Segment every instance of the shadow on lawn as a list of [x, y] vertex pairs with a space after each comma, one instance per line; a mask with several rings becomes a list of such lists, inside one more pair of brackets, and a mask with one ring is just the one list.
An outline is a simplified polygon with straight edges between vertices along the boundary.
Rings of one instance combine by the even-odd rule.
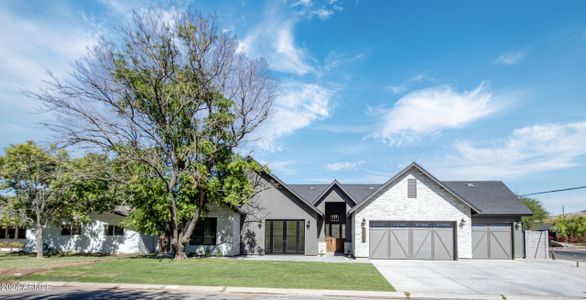
[[27, 300], [48, 299], [52, 300], [61, 299], [91, 299], [95, 300], [118, 299], [165, 299], [176, 300], [189, 298], [189, 295], [177, 292], [161, 291], [139, 290], [107, 289], [101, 290], [70, 290], [60, 291], [58, 290], [50, 291], [22, 294], [22, 293], [11, 295], [3, 295], [0, 293], [2, 299], [11, 300], [15, 300], [20, 299]]

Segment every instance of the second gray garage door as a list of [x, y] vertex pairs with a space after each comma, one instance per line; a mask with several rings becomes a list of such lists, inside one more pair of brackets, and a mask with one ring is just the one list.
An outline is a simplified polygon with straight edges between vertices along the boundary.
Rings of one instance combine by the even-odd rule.
[[385, 221], [370, 221], [369, 242], [370, 253], [369, 257], [372, 259], [411, 259], [434, 260], [453, 260], [455, 256], [454, 253], [454, 222], [407, 222]]
[[473, 258], [480, 259], [512, 259], [512, 229], [511, 224], [472, 224], [472, 236]]

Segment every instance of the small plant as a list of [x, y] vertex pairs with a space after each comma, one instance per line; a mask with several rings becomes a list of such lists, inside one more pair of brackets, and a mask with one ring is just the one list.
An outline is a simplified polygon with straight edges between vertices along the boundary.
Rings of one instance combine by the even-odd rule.
[[0, 248], [22, 248], [24, 247], [24, 243], [20, 242], [13, 241], [11, 242], [0, 242]]
[[211, 257], [212, 255], [211, 251], [210, 250], [206, 250], [205, 253], [205, 257]]
[[223, 252], [218, 250], [216, 253], [216, 257], [223, 257], [224, 256]]

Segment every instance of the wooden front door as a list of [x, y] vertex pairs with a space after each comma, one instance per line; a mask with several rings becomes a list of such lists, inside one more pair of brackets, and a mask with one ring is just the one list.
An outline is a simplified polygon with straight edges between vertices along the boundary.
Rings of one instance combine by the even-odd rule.
[[344, 250], [344, 245], [345, 239], [337, 238], [331, 236], [327, 236], [326, 239], [326, 248], [327, 252], [343, 252]]

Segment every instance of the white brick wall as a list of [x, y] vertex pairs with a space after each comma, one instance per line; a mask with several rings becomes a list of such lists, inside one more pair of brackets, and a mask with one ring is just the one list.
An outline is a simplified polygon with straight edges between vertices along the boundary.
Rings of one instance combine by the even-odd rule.
[[[369, 257], [369, 221], [376, 220], [419, 221], [456, 221], [458, 258], [472, 258], [471, 243], [471, 212], [469, 207], [457, 199], [415, 168], [412, 168], [397, 180], [381, 195], [370, 203], [353, 214], [354, 233], [353, 244], [353, 254], [357, 257]], [[417, 179], [417, 198], [407, 198], [407, 181], [410, 177]], [[362, 219], [366, 219], [366, 242], [362, 243]], [[465, 219], [465, 224], [461, 225], [461, 219]]]

